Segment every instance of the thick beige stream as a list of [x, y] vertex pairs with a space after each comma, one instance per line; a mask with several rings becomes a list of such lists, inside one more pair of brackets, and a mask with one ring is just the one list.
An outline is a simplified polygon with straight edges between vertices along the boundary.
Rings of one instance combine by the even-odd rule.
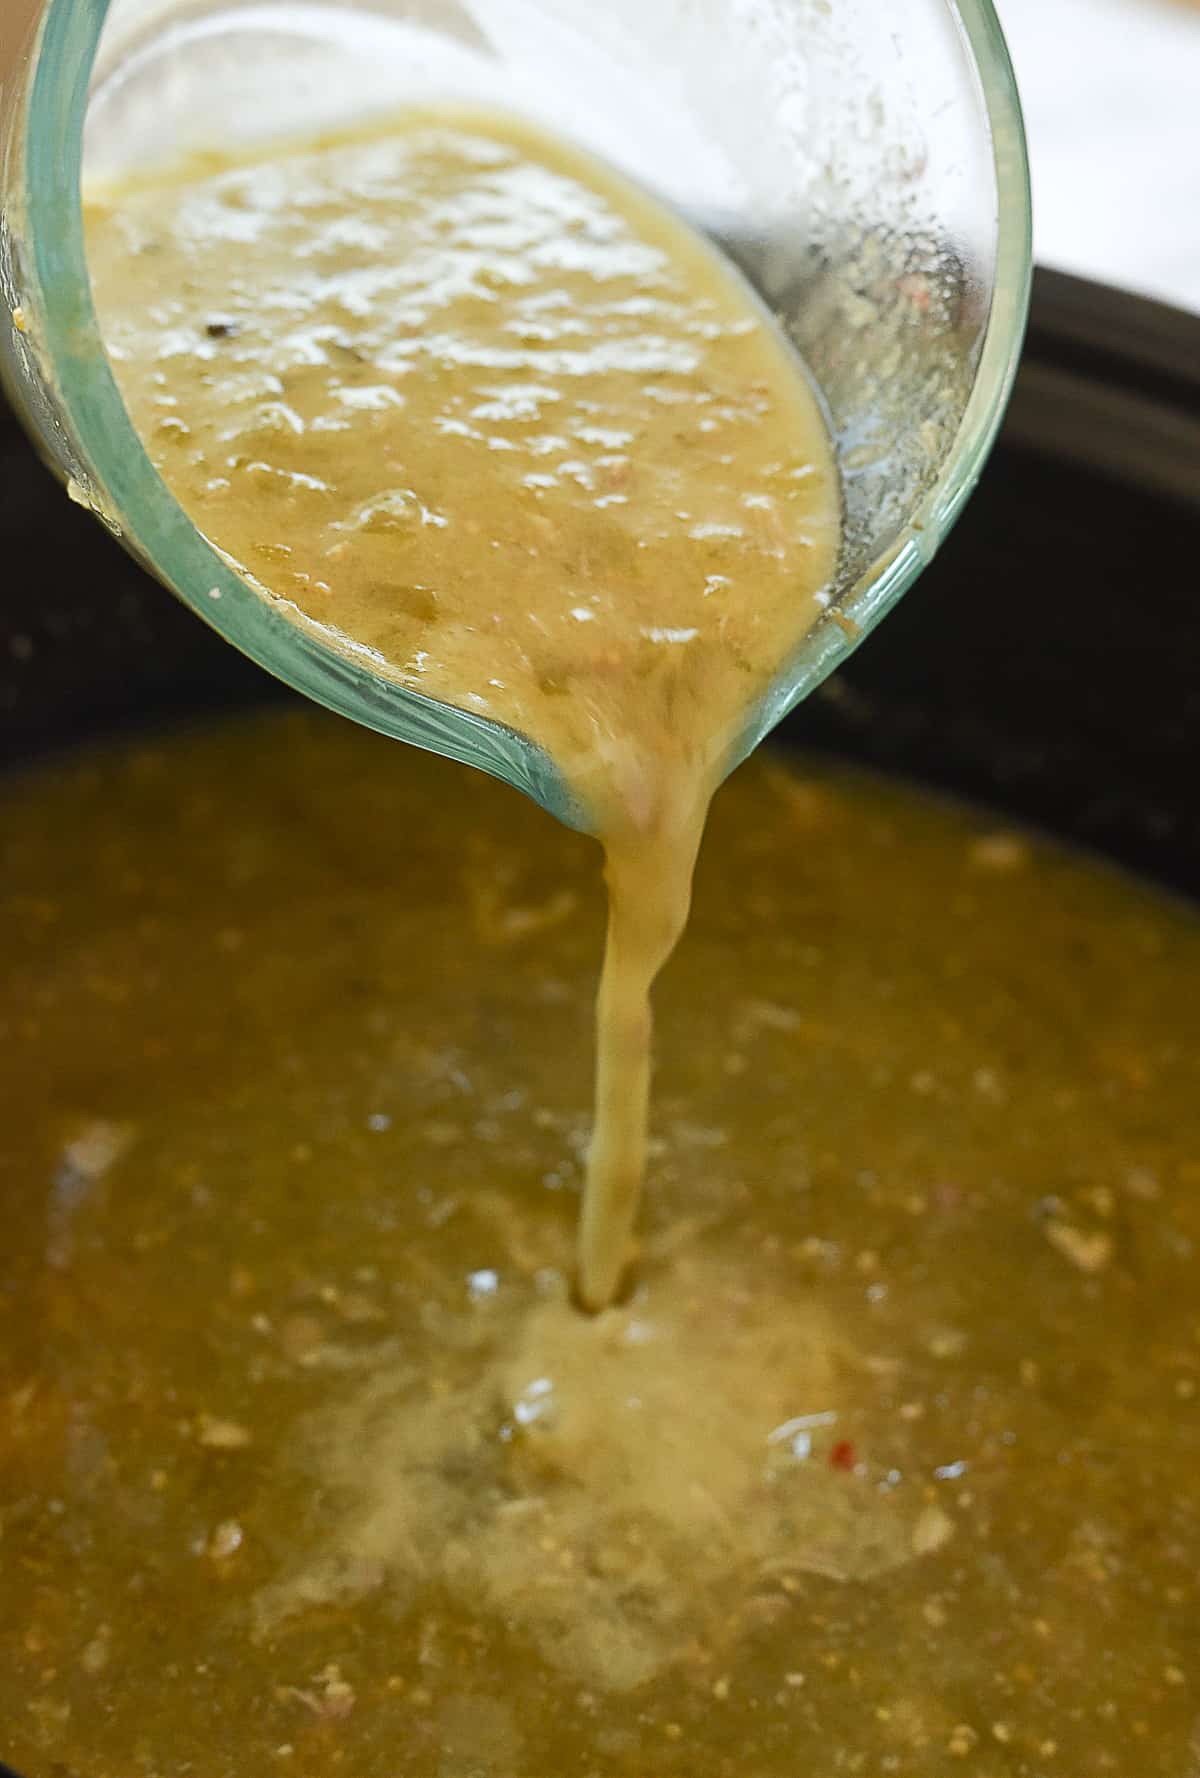
[[817, 619], [839, 545], [840, 501], [829, 439], [804, 372], [745, 286], [696, 234], [634, 187], [578, 152], [500, 118], [448, 113], [415, 114], [374, 133], [282, 150], [255, 162], [207, 160], [87, 198], [89, 251], [98, 313], [120, 387], [155, 464], [188, 514], [258, 590], [333, 648], [363, 655], [398, 684], [513, 726], [545, 749], [581, 800], [606, 851], [612, 913], [598, 1008], [596, 1115], [581, 1233], [579, 1297], [594, 1310], [613, 1299], [626, 1263], [645, 1167], [651, 1062], [650, 988], [687, 922], [691, 877], [711, 794], [745, 714]]
[[646, 1169], [653, 1039], [651, 988], [684, 932], [690, 907], [692, 880], [712, 787], [687, 784], [679, 796], [669, 800], [655, 828], [609, 835], [606, 840], [606, 874], [609, 908], [605, 956], [597, 1003], [597, 1050], [594, 1128], [579, 1235], [578, 1294], [583, 1306], [598, 1312], [616, 1296], [628, 1256]]

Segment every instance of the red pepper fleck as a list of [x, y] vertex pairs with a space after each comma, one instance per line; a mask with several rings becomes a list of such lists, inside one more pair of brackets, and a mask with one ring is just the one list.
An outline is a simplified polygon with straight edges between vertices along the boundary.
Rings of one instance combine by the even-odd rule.
[[898, 293], [907, 298], [922, 312], [927, 312], [931, 302], [931, 292], [928, 278], [924, 274], [915, 273], [902, 276], [897, 282], [896, 286]]
[[855, 1468], [857, 1459], [854, 1444], [848, 1440], [839, 1440], [832, 1446], [829, 1456], [830, 1463], [833, 1468], [843, 1471], [851, 1471]]

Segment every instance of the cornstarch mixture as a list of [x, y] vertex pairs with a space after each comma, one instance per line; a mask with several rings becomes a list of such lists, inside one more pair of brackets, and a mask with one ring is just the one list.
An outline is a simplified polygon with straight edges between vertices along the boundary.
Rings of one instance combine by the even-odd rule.
[[74, 762], [0, 786], [0, 1159], [5, 1220], [0, 1286], [0, 1756], [29, 1778], [783, 1778], [899, 1774], [906, 1778], [1182, 1778], [1196, 1767], [1200, 1707], [1200, 1064], [1195, 1041], [1196, 917], [1097, 866], [900, 787], [833, 769], [754, 763], [717, 799], [689, 933], [660, 987], [661, 1071], [642, 1254], [625, 1301], [591, 1318], [570, 1305], [573, 1233], [591, 1119], [586, 1038], [603, 911], [589, 844], [494, 782], [317, 714], [272, 715]]
[[310, 145], [249, 164], [208, 161], [91, 198], [86, 221], [96, 304], [119, 384], [156, 465], [196, 524], [253, 582], [336, 648], [366, 655], [397, 683], [512, 726], [543, 746], [574, 791], [606, 849], [611, 916], [599, 1000], [595, 1131], [582, 1229], [578, 1290], [592, 1309], [613, 1298], [627, 1257], [645, 1160], [651, 1031], [649, 989], [686, 923], [692, 873], [709, 800], [748, 712], [818, 617], [839, 544], [840, 494], [828, 434], [803, 370], [749, 290], [698, 236], [632, 186], [581, 154], [501, 118], [415, 113], [383, 133]]

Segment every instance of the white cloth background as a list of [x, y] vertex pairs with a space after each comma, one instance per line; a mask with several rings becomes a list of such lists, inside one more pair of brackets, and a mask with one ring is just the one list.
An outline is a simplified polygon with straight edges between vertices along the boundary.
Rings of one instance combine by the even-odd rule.
[[1023, 96], [1033, 166], [1036, 255], [1047, 263], [1200, 310], [1200, 4], [1168, 0], [997, 0]]

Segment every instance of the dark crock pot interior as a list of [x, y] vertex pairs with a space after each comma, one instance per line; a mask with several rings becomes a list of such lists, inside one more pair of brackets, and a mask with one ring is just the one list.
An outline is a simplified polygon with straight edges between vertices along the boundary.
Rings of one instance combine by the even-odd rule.
[[[1006, 426], [980, 487], [935, 564], [849, 664], [783, 726], [781, 742], [850, 757], [967, 796], [1090, 847], [1188, 896], [1200, 899], [1200, 581], [1200, 318], [1060, 274], [1038, 272], [1026, 354]], [[0, 613], [0, 767], [12, 769], [122, 733], [219, 718], [222, 712], [292, 696], [232, 650], [146, 576], [87, 515], [67, 503], [10, 415], [0, 407], [0, 550], [8, 569]], [[74, 1778], [54, 1767], [27, 1778]]]

